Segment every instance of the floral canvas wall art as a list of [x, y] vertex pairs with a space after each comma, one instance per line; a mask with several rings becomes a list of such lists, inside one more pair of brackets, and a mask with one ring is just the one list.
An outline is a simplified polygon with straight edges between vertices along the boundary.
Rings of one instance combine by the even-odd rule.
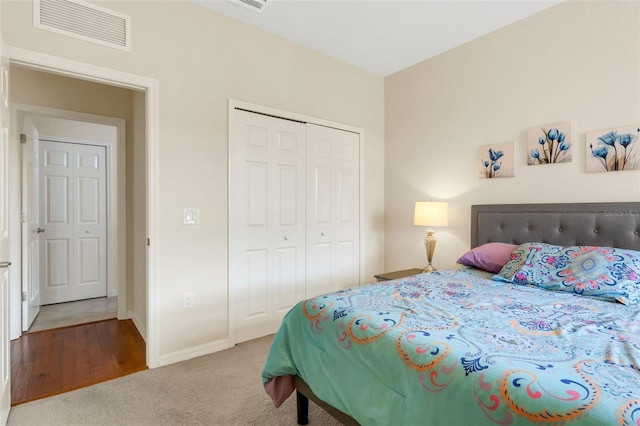
[[527, 161], [528, 165], [535, 165], [572, 162], [572, 156], [571, 150], [572, 146], [572, 122], [566, 122], [548, 126], [538, 127], [529, 129], [527, 133], [527, 148], [528, 152]]
[[631, 126], [621, 127], [588, 132], [586, 134], [586, 172], [606, 172], [611, 171], [634, 170], [640, 169], [640, 151], [638, 139], [640, 135], [640, 125], [635, 125]]
[[479, 150], [480, 160], [480, 178], [493, 178], [514, 177], [514, 142], [508, 142], [481, 146]]

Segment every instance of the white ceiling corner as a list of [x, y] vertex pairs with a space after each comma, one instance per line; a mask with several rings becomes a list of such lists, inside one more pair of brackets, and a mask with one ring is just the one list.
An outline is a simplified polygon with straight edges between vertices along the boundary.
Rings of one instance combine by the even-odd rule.
[[214, 11], [262, 29], [363, 69], [382, 76], [391, 74], [555, 5], [563, 0], [424, 0], [268, 0], [267, 5], [260, 14], [227, 0], [190, 0]]

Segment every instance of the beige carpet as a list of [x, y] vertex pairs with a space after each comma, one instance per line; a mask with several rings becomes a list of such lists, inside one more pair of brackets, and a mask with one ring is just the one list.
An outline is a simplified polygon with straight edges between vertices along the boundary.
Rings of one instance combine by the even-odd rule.
[[[267, 337], [243, 343], [231, 349], [169, 366], [148, 370], [78, 390], [16, 406], [11, 409], [7, 425], [11, 426], [76, 425], [114, 425], [123, 426], [154, 425], [296, 425], [295, 393], [277, 410], [262, 387], [261, 374], [273, 336]], [[339, 423], [310, 401], [309, 418], [311, 425], [339, 425]]]

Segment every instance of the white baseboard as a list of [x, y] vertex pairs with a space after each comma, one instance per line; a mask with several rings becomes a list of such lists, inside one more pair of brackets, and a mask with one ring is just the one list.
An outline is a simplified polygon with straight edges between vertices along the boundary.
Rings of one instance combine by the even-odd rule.
[[168, 365], [187, 360], [221, 351], [231, 347], [227, 338], [213, 342], [190, 348], [177, 351], [160, 356], [159, 359], [158, 367]]

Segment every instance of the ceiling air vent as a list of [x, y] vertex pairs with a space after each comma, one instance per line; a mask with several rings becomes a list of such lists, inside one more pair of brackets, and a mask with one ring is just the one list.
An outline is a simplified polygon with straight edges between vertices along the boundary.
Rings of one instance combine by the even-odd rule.
[[127, 16], [96, 5], [79, 0], [33, 0], [34, 5], [33, 12], [34, 27], [58, 33], [115, 48], [130, 51], [131, 47], [130, 32], [131, 18]]
[[244, 6], [248, 8], [257, 12], [262, 12], [266, 6], [268, 0], [230, 0], [233, 2]]

